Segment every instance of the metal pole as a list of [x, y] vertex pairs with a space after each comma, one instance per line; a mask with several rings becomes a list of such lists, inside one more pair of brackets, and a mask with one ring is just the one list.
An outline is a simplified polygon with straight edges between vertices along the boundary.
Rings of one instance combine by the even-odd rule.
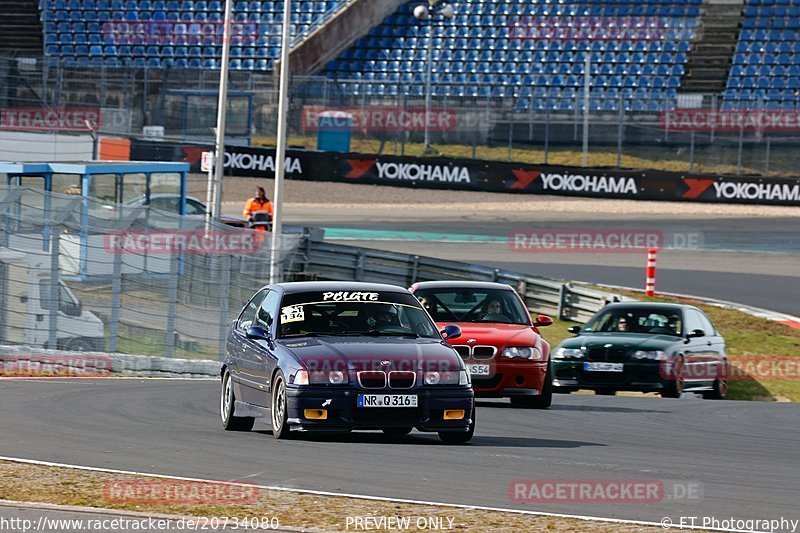
[[290, 70], [289, 64], [291, 18], [291, 0], [284, 0], [284, 11], [282, 33], [281, 62], [278, 115], [277, 147], [276, 152], [276, 165], [273, 202], [274, 210], [271, 245], [269, 282], [275, 284], [279, 279], [280, 275], [279, 268], [279, 254], [282, 231], [282, 192], [285, 167], [287, 132], [289, 85]]
[[423, 151], [423, 155], [427, 155], [429, 151], [430, 147], [429, 119], [431, 103], [432, 72], [433, 54], [433, 47], [432, 43], [433, 37], [433, 12], [428, 13], [428, 34], [426, 68], [426, 81], [425, 104], [424, 144]]
[[59, 281], [60, 277], [59, 270], [60, 236], [60, 226], [54, 224], [52, 228], [50, 256], [51, 261], [50, 266], [50, 293], [49, 322], [48, 349], [58, 349], [57, 340], [57, 324], [60, 296], [60, 288]]
[[176, 325], [176, 312], [178, 288], [178, 279], [180, 271], [181, 253], [182, 251], [180, 247], [176, 247], [170, 259], [170, 269], [168, 287], [167, 300], [168, 308], [166, 320], [166, 326], [165, 349], [166, 357], [170, 358], [174, 357]]
[[207, 185], [213, 188], [213, 207], [212, 211], [214, 220], [219, 220], [221, 208], [222, 194], [222, 183], [225, 157], [225, 138], [227, 106], [228, 81], [231, 33], [232, 11], [232, 0], [225, 0], [222, 52], [222, 63], [220, 67], [220, 74], [215, 145], [214, 170], [214, 182]]
[[743, 128], [744, 127], [740, 126], [740, 130], [738, 146], [736, 174], [738, 177], [741, 173], [742, 158], [743, 144]]
[[695, 147], [695, 131], [691, 131], [690, 136], [690, 161], [689, 172], [690, 174], [694, 173]]
[[549, 153], [550, 121], [550, 112], [548, 108], [545, 115], [546, 116], [545, 127], [545, 136], [544, 143], [545, 141], [544, 150], [544, 164], [548, 164]]
[[209, 233], [213, 217], [213, 213], [211, 207], [215, 203], [214, 194], [214, 185], [216, 161], [216, 153], [212, 151], [210, 165], [207, 174], [207, 181], [206, 202], [207, 210], [205, 218], [205, 231]]
[[765, 164], [764, 175], [769, 175], [770, 162], [771, 154], [771, 140], [768, 136], [766, 139], [766, 145]]
[[625, 116], [622, 96], [620, 93], [619, 102], [619, 109], [618, 132], [617, 149], [616, 168], [621, 168], [621, 162], [623, 141], [624, 129], [624, 124]]
[[509, 131], [508, 154], [508, 162], [513, 160], [512, 154], [513, 156], [513, 140], [514, 118], [513, 110], [510, 115], [509, 122]]
[[117, 351], [119, 331], [121, 300], [122, 250], [118, 250], [114, 257], [112, 288], [111, 318], [110, 329], [110, 340], [109, 349], [112, 354]]
[[585, 62], [584, 85], [584, 90], [583, 101], [584, 105], [583, 128], [582, 166], [588, 166], [589, 129], [589, 120], [590, 92], [591, 75], [590, 71], [591, 61], [591, 57], [590, 53], [587, 53]]
[[229, 297], [230, 291], [232, 256], [227, 255], [222, 257], [218, 263], [221, 273], [220, 316], [219, 340], [218, 345], [218, 357], [221, 362], [224, 359], [227, 333], [229, 319], [230, 307]]

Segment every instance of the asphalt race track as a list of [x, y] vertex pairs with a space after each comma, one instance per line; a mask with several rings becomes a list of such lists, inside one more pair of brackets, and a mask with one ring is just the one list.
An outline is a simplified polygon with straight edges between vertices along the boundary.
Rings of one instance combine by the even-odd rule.
[[425, 220], [413, 213], [403, 212], [403, 219], [391, 214], [375, 212], [364, 218], [365, 212], [316, 213], [314, 217], [308, 211], [295, 209], [291, 215], [295, 222], [311, 219], [308, 223], [330, 229], [325, 233], [345, 237], [338, 242], [359, 246], [457, 260], [553, 278], [643, 288], [645, 257], [641, 254], [519, 252], [508, 247], [509, 234], [514, 231], [541, 231], [581, 229], [661, 231], [668, 242], [674, 235], [699, 234], [698, 248], [664, 249], [659, 255], [657, 290], [700, 296], [739, 303], [794, 315], [800, 314], [800, 218], [687, 220], [674, 218], [651, 220], [606, 219], [599, 221], [589, 214], [577, 214], [570, 220], [557, 222], [558, 213], [543, 221], [513, 222], [503, 219], [489, 220], [440, 214], [435, 220]]
[[[571, 395], [556, 395], [552, 409], [543, 411], [513, 409], [499, 400], [479, 403], [477, 434], [469, 446], [445, 446], [433, 435], [416, 433], [394, 440], [375, 432], [337, 436], [313, 436], [277, 442], [263, 424], [248, 434], [227, 433], [221, 430], [217, 408], [218, 383], [210, 381], [126, 380], [67, 380], [4, 381], [0, 390], [0, 455], [107, 468], [222, 480], [244, 480], [266, 485], [434, 501], [652, 521], [689, 516], [748, 519], [800, 518], [797, 505], [800, 500], [800, 448], [796, 429], [800, 426], [800, 406], [794, 404]], [[688, 500], [666, 497], [658, 503], [583, 504], [579, 503], [540, 504], [516, 503], [509, 499], [509, 483], [517, 480], [590, 479], [661, 480], [669, 488], [674, 481], [700, 488], [699, 498]]]

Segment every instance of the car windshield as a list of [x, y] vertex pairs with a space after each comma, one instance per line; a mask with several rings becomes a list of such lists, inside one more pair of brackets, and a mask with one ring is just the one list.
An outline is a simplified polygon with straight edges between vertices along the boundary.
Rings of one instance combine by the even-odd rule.
[[583, 328], [582, 332], [598, 332], [662, 334], [678, 336], [682, 335], [682, 322], [680, 310], [667, 308], [615, 307], [600, 312], [591, 319]]
[[305, 336], [386, 336], [441, 339], [438, 330], [415, 298], [409, 294], [386, 292], [359, 292], [335, 291], [292, 294], [286, 295], [281, 304], [278, 337], [283, 338]]
[[436, 322], [485, 322], [530, 325], [530, 315], [512, 289], [437, 288], [416, 290], [415, 295], [431, 315]]

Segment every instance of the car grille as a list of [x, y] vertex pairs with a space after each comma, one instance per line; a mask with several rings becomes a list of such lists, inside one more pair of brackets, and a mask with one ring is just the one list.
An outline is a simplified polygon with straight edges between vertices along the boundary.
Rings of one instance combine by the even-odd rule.
[[[359, 409], [355, 412], [354, 419], [355, 424], [363, 425], [368, 425], [372, 427], [379, 427], [387, 421], [387, 414], [385, 409]], [[391, 408], [391, 419], [392, 425], [397, 425], [405, 422], [410, 426], [414, 426], [418, 424], [422, 416], [422, 409], [418, 407], [416, 408], [406, 408]]]
[[382, 389], [386, 387], [387, 383], [387, 377], [385, 372], [381, 371], [362, 371], [357, 373], [358, 382], [361, 387], [367, 389]]
[[468, 359], [470, 355], [476, 359], [480, 359], [484, 360], [493, 358], [497, 350], [495, 346], [478, 346], [456, 345], [453, 347], [463, 359]]
[[622, 362], [626, 361], [626, 354], [625, 350], [617, 348], [592, 348], [587, 351], [586, 361], [609, 362]]
[[492, 346], [474, 346], [472, 351], [474, 359], [491, 359], [494, 355], [496, 351], [496, 348]]
[[580, 371], [578, 377], [579, 383], [589, 385], [625, 385], [628, 381], [628, 372], [586, 372]]
[[409, 371], [392, 371], [388, 373], [381, 371], [362, 371], [357, 373], [358, 381], [361, 387], [367, 389], [383, 389], [387, 387], [394, 389], [409, 389], [414, 386], [416, 379], [416, 373]]
[[470, 353], [470, 347], [465, 345], [455, 345], [453, 347], [463, 359], [467, 359], [469, 357]]
[[388, 379], [390, 388], [395, 389], [408, 389], [413, 387], [416, 379], [416, 373], [408, 371], [390, 371]]

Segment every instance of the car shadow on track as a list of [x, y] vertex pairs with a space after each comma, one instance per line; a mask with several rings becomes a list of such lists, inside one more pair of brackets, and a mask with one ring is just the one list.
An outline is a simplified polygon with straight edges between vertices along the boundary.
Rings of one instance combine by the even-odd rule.
[[[322, 443], [373, 444], [381, 444], [412, 445], [419, 446], [423, 445], [448, 446], [441, 441], [435, 433], [413, 433], [402, 437], [390, 436], [377, 432], [325, 433], [299, 433], [292, 433], [290, 438], [292, 441]], [[524, 437], [498, 436], [475, 436], [468, 444], [458, 446], [500, 447], [515, 448], [576, 448], [588, 446], [607, 446], [603, 444], [590, 442]], [[256, 433], [272, 436], [271, 430], [257, 430]]]

